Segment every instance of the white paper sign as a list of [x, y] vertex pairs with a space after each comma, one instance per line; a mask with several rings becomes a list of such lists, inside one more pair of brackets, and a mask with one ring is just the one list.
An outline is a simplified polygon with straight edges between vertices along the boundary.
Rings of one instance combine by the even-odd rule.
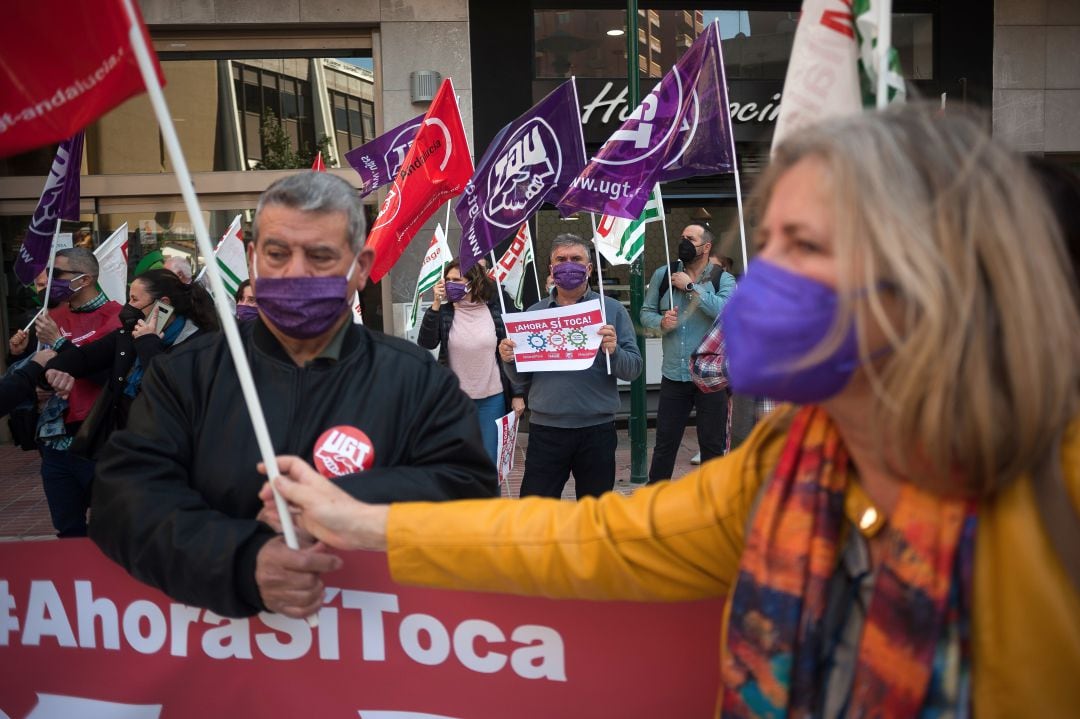
[[599, 331], [603, 324], [599, 299], [563, 307], [504, 315], [507, 335], [515, 344], [515, 359], [517, 370], [525, 372], [552, 371], [573, 371], [587, 369], [592, 365], [601, 342]]
[[496, 420], [498, 444], [498, 466], [497, 464], [499, 486], [501, 490], [508, 485], [509, 475], [514, 465], [519, 420], [516, 412], [512, 411], [506, 415]]

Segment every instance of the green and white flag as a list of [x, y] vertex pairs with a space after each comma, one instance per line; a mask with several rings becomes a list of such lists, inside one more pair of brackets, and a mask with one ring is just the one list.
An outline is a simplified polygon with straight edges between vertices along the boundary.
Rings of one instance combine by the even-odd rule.
[[[852, 115], [875, 106], [879, 57], [876, 48], [881, 27], [880, 16], [888, 9], [881, 0], [803, 0], [783, 89], [783, 97], [773, 135], [773, 149], [796, 130], [829, 118]], [[887, 80], [890, 101], [904, 101], [904, 85], [895, 49], [890, 48]]]
[[644, 249], [645, 225], [651, 222], [662, 221], [664, 213], [659, 183], [651, 193], [640, 216], [635, 221], [611, 215], [603, 215], [597, 225], [594, 242], [601, 255], [612, 265], [630, 264], [640, 256]]
[[523, 290], [525, 282], [525, 267], [534, 261], [533, 245], [528, 222], [524, 222], [519, 229], [511, 245], [495, 266], [488, 274], [514, 298], [514, 304], [519, 310], [523, 309]]
[[[882, 26], [882, 17], [886, 16], [891, 24], [891, 1], [879, 0], [854, 0], [851, 5], [855, 20], [855, 31], [859, 49], [858, 69], [863, 107], [870, 108], [896, 102], [904, 102], [906, 98], [906, 88], [900, 64], [898, 51], [891, 44], [891, 26], [887, 29]], [[879, 69], [881, 65], [882, 57], [878, 47], [882, 39], [889, 45], [885, 50], [886, 58], [886, 69], [885, 84], [887, 99], [882, 103], [877, 103], [877, 95], [879, 87]]]
[[435, 231], [424, 258], [419, 275], [406, 330], [410, 330], [416, 326], [421, 294], [434, 288], [442, 277], [443, 268], [452, 258], [446, 235], [441, 225], [437, 224]]
[[238, 213], [222, 237], [215, 250], [215, 257], [225, 287], [231, 297], [235, 295], [240, 285], [249, 278], [248, 271], [247, 257], [244, 246], [241, 217]]

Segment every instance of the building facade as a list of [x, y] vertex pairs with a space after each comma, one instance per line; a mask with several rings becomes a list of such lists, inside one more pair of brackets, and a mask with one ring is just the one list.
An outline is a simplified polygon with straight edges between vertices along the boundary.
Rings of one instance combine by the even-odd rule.
[[[343, 163], [344, 152], [426, 110], [426, 102], [414, 102], [409, 74], [429, 70], [453, 78], [473, 156], [479, 156], [499, 130], [570, 75], [577, 78], [587, 146], [594, 151], [631, 111], [627, 100], [626, 3], [598, 0], [574, 5], [544, 0], [143, 0], [139, 2], [167, 80], [166, 94], [212, 236], [220, 235], [237, 214], [244, 216], [246, 232], [259, 195], [271, 182], [296, 168], [309, 167], [314, 153], [321, 150], [331, 171], [358, 186], [358, 176]], [[1080, 6], [1068, 0], [894, 0], [894, 37], [909, 84], [922, 96], [989, 108], [995, 133], [1022, 149], [1076, 165], [1080, 144]], [[798, 0], [680, 2], [641, 2], [638, 18], [636, 62], [644, 94], [713, 20], [720, 22], [743, 190], [749, 191], [767, 156], [800, 6]], [[131, 234], [132, 263], [151, 250], [187, 255], [200, 265], [189, 221], [145, 95], [131, 99], [88, 128], [83, 164], [81, 221], [98, 243], [125, 221]], [[11, 267], [48, 172], [54, 147], [0, 160], [0, 247], [4, 269], [2, 329], [8, 335], [18, 315], [30, 306], [29, 293], [15, 283]], [[664, 186], [667, 234], [672, 248], [686, 222], [707, 219], [726, 253], [741, 261], [731, 176], [689, 179]], [[450, 246], [456, 246], [460, 228], [440, 210], [384, 281], [365, 294], [368, 323], [401, 335], [401, 308], [410, 300], [422, 254], [436, 221], [449, 225]], [[551, 237], [563, 231], [589, 235], [588, 218], [563, 220], [549, 207], [538, 214], [533, 225], [541, 284]], [[664, 226], [649, 224], [645, 276], [663, 262]], [[621, 299], [628, 300], [626, 269], [614, 268], [607, 273]], [[365, 199], [373, 213], [383, 194]]]

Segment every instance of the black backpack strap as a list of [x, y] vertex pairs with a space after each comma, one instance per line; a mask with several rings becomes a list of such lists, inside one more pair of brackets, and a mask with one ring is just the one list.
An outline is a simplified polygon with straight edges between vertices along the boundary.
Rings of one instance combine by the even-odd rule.
[[[665, 295], [668, 293], [670, 283], [669, 279], [671, 275], [678, 270], [678, 260], [671, 262], [667, 269], [667, 271], [661, 278], [661, 285], [658, 296], [657, 305], [657, 311], [660, 312], [660, 304]], [[673, 308], [673, 304], [669, 305], [669, 309]]]

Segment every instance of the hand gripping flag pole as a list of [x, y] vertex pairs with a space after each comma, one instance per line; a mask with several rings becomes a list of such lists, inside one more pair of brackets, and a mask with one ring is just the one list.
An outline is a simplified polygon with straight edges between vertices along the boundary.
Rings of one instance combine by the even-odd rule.
[[[261, 456], [269, 477], [286, 544], [290, 549], [299, 550], [299, 544], [287, 503], [274, 486], [274, 482], [279, 472], [265, 418], [239, 334], [236, 321], [228, 304], [227, 295], [217, 262], [209, 261], [206, 267], [215, 303], [239, 379], [252, 422]], [[205, 258], [213, 258], [214, 254], [205, 222], [194, 189], [192, 180], [143, 34], [131, 0], [123, 0], [129, 21], [129, 37], [171, 161], [173, 165], [187, 211], [193, 225], [199, 249]], [[314, 615], [308, 618], [309, 625], [316, 626], [317, 622]]]

